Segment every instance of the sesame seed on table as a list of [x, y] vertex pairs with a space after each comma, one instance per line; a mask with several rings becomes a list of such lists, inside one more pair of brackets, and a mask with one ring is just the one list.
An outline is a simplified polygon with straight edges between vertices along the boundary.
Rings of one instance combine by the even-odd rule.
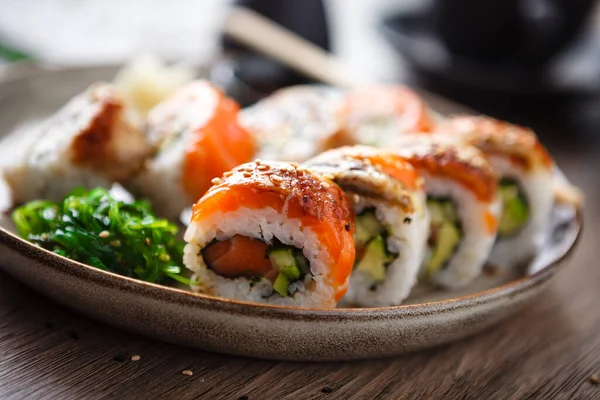
[[262, 360], [218, 354], [168, 344], [122, 331], [76, 314], [30, 290], [4, 273], [0, 271], [0, 399], [62, 399], [133, 398], [156, 399], [166, 398], [191, 399], [344, 399], [353, 398], [376, 399], [468, 398], [503, 399], [589, 399], [600, 398], [600, 311], [598, 293], [600, 270], [597, 266], [597, 239], [600, 235], [600, 192], [596, 177], [600, 162], [592, 153], [559, 153], [551, 148], [563, 170], [586, 192], [585, 232], [571, 260], [537, 301], [514, 316], [475, 336], [433, 349], [396, 358], [343, 363], [302, 363]]

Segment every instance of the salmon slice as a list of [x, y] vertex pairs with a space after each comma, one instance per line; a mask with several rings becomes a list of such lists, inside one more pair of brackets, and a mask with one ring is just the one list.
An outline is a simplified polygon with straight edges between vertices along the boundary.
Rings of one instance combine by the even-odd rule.
[[272, 264], [265, 254], [269, 246], [265, 243], [259, 240], [239, 235], [235, 235], [230, 239], [216, 242], [205, 248], [202, 252], [205, 263], [218, 274], [224, 277], [233, 278], [243, 276], [267, 276], [274, 269]]
[[195, 137], [192, 145], [187, 149], [182, 176], [183, 186], [187, 194], [196, 200], [200, 198], [211, 186], [211, 180], [229, 170], [251, 159], [256, 151], [256, 144], [253, 137], [237, 123], [239, 107], [235, 101], [225, 96], [215, 88], [207, 84], [200, 93], [208, 99], [217, 98], [213, 114], [205, 124], [195, 128]]

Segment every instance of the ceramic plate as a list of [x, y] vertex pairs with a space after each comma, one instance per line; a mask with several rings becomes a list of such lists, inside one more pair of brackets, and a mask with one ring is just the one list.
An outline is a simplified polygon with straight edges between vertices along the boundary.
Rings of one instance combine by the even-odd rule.
[[[466, 290], [459, 292], [443, 292], [424, 287], [417, 287], [405, 306], [369, 309], [311, 310], [259, 305], [221, 299], [148, 283], [113, 274], [69, 260], [32, 245], [17, 237], [7, 213], [0, 218], [0, 266], [8, 273], [32, 288], [68, 307], [96, 319], [124, 329], [174, 343], [218, 352], [264, 358], [319, 361], [361, 359], [396, 355], [441, 344], [473, 334], [505, 318], [535, 298], [540, 293], [563, 264], [567, 255], [573, 248], [581, 228], [581, 212], [573, 207], [561, 206], [554, 209], [552, 227], [543, 250], [524, 272], [485, 274]], [[54, 71], [28, 68], [16, 72], [8, 70], [0, 84], [0, 162], [5, 161], [26, 136], [21, 133], [33, 123], [54, 112], [70, 98], [95, 81], [112, 79], [116, 70], [112, 68], [98, 68]], [[0, 205], [8, 206], [6, 189], [0, 182]], [[445, 103], [443, 112], [451, 111]]]

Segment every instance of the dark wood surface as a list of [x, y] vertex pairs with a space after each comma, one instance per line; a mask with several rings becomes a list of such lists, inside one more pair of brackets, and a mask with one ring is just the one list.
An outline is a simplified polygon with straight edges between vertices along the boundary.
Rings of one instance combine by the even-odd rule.
[[[409, 399], [600, 399], [600, 385], [592, 382], [592, 374], [600, 374], [600, 227], [600, 167], [600, 161], [595, 161], [593, 156], [567, 154], [559, 158], [560, 165], [586, 193], [585, 232], [571, 261], [536, 303], [508, 320], [476, 336], [442, 347], [398, 358], [363, 362], [317, 364], [266, 361], [214, 354], [166, 344], [118, 330], [73, 313], [31, 291], [5, 274], [0, 272], [0, 399], [137, 399], [203, 398], [212, 399], [306, 399], [374, 399], [378, 398]], [[193, 371], [192, 377], [181, 373], [185, 370]], [[135, 355], [142, 357], [138, 362], [130, 359]]]

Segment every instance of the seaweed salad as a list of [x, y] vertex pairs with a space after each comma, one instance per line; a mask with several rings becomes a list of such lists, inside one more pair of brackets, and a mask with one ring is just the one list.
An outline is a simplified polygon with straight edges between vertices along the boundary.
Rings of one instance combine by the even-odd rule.
[[182, 255], [184, 244], [177, 237], [178, 227], [165, 219], [159, 219], [154, 215], [150, 206], [146, 201], [140, 200], [128, 203], [114, 199], [107, 190], [99, 188], [88, 191], [79, 187], [73, 191], [60, 203], [43, 200], [35, 200], [16, 209], [13, 214], [13, 219], [20, 236], [52, 252], [106, 271], [154, 283], [166, 283], [172, 280], [190, 285], [190, 281], [183, 273]]

